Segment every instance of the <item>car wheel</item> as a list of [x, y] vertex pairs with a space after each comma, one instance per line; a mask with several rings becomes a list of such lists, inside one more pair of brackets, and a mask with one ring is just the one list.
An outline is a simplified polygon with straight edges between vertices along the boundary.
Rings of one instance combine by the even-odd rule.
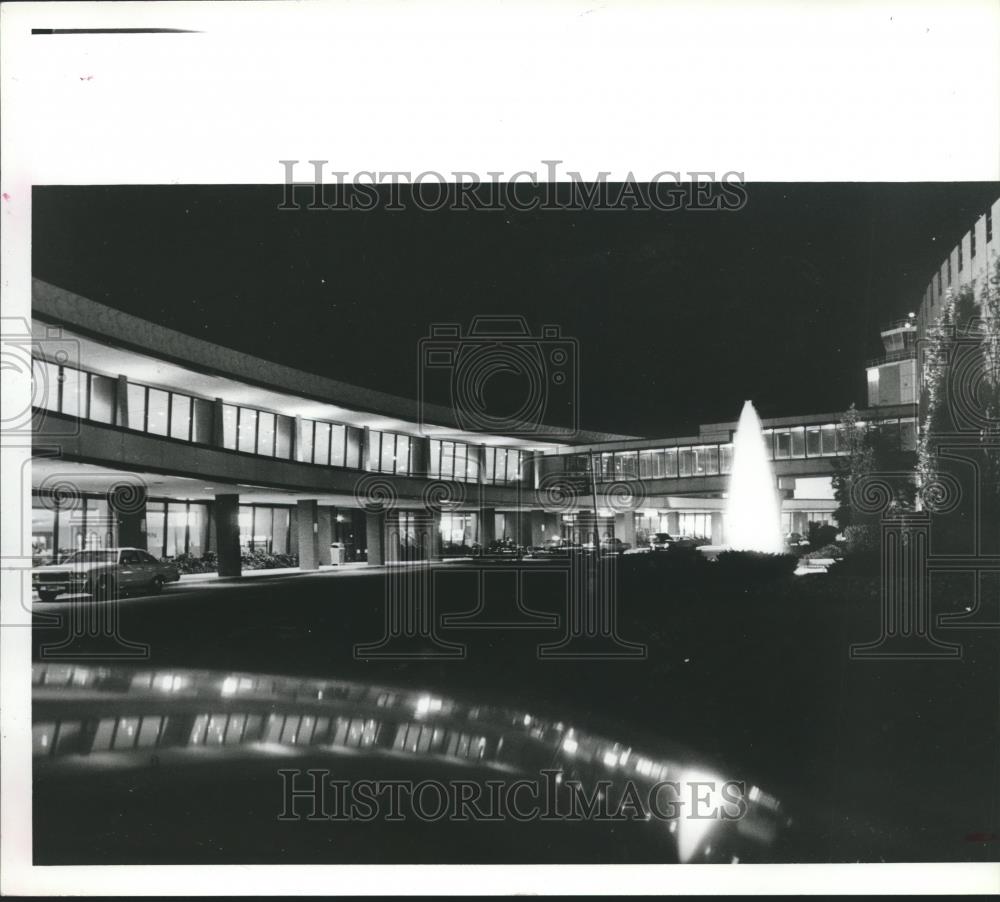
[[153, 578], [150, 584], [150, 594], [157, 595], [162, 592], [164, 584], [164, 580], [162, 576], [158, 575]]
[[49, 592], [39, 592], [39, 597], [41, 602], [46, 603], [50, 603], [54, 602], [57, 596], [57, 593]]
[[95, 601], [102, 601], [111, 600], [115, 594], [113, 582], [104, 574], [95, 580], [91, 587], [91, 594]]

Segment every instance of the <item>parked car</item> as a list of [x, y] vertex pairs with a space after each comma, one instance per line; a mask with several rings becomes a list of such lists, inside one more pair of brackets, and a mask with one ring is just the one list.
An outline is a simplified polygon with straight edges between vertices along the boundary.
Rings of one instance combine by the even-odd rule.
[[785, 545], [791, 550], [796, 550], [808, 547], [810, 544], [809, 540], [801, 534], [796, 532], [791, 532], [785, 536]]
[[649, 548], [654, 551], [668, 549], [671, 545], [675, 543], [676, 539], [668, 533], [664, 532], [660, 532], [650, 535], [649, 542]]
[[32, 586], [42, 602], [49, 602], [63, 594], [88, 593], [99, 599], [105, 599], [136, 590], [158, 593], [165, 583], [178, 581], [180, 577], [179, 569], [172, 563], [159, 561], [144, 550], [135, 548], [111, 548], [77, 551], [62, 562], [34, 568], [32, 572]]
[[572, 548], [579, 548], [580, 546], [561, 536], [552, 536], [544, 541], [541, 546], [532, 547], [532, 556], [566, 556]]
[[630, 543], [624, 542], [616, 537], [604, 537], [600, 543], [600, 550], [602, 554], [616, 554], [620, 555], [632, 547]]

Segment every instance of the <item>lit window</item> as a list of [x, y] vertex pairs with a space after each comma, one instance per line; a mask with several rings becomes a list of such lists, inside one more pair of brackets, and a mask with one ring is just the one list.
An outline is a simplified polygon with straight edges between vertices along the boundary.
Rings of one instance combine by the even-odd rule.
[[38, 724], [34, 724], [32, 729], [33, 747], [33, 757], [39, 757], [51, 754], [56, 728], [55, 723], [42, 723]]
[[664, 450], [664, 475], [667, 477], [678, 477], [678, 452], [676, 448], [669, 448]]
[[318, 421], [315, 424], [312, 459], [314, 463], [328, 465], [330, 460], [330, 450], [331, 428], [329, 423]]
[[258, 413], [258, 426], [257, 453], [263, 455], [270, 456], [274, 456], [275, 431], [275, 414], [263, 411]]
[[191, 398], [178, 394], [171, 394], [170, 436], [177, 439], [190, 440], [191, 418]]
[[223, 405], [223, 447], [230, 450], [236, 450], [237, 446], [237, 432], [238, 410], [234, 405]]
[[343, 425], [331, 424], [331, 447], [330, 464], [334, 466], [338, 466], [342, 467], [346, 465], [345, 450], [345, 435], [346, 429]]
[[238, 450], [242, 452], [256, 453], [257, 410], [240, 407], [239, 411], [238, 434]]
[[139, 717], [124, 717], [119, 720], [114, 740], [113, 747], [115, 750], [130, 749], [134, 748], [137, 740], [139, 728]]
[[66, 414], [78, 417], [86, 417], [86, 399], [87, 375], [78, 370], [64, 366], [61, 371], [62, 381], [62, 398], [61, 411]]
[[832, 424], [822, 426], [822, 448], [821, 453], [824, 455], [832, 455], [836, 453], [836, 426]]
[[142, 723], [138, 735], [137, 746], [140, 748], [152, 747], [156, 745], [160, 732], [162, 718], [158, 716], [148, 716], [142, 718]]
[[168, 436], [169, 406], [169, 393], [158, 389], [149, 388], [147, 399], [147, 424], [146, 431], [155, 435]]
[[314, 456], [313, 449], [314, 445], [313, 438], [314, 434], [315, 422], [311, 420], [303, 420], [301, 426], [302, 426], [301, 437], [301, 447], [299, 450], [299, 455], [300, 459], [306, 462], [314, 463]]
[[114, 408], [116, 381], [108, 377], [91, 374], [90, 388], [89, 418], [98, 422], [110, 424], [115, 421]]
[[205, 399], [193, 399], [193, 411], [191, 440], [198, 443], [207, 444], [212, 442], [214, 403]]
[[59, 392], [60, 386], [59, 367], [46, 361], [35, 359], [33, 363], [33, 377], [32, 402], [34, 406], [53, 411], [58, 411], [59, 405]]

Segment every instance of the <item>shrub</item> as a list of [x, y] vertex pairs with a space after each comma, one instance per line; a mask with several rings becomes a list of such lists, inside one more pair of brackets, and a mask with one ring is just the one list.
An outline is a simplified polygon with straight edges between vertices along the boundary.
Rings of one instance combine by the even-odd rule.
[[808, 528], [808, 534], [807, 538], [811, 549], [819, 549], [833, 544], [839, 530], [833, 525], [814, 522], [810, 522]]
[[171, 558], [164, 559], [176, 565], [180, 573], [200, 573], [215, 572], [217, 569], [217, 555], [213, 552], [208, 552], [200, 557], [197, 557], [187, 553], [183, 553]]
[[715, 564], [726, 577], [752, 582], [772, 580], [793, 574], [798, 564], [798, 556], [793, 554], [774, 554], [746, 551], [723, 551], [718, 556]]
[[830, 543], [810, 552], [804, 556], [808, 559], [834, 559], [839, 560], [843, 558], [844, 553], [840, 546], [834, 543]]
[[848, 554], [861, 553], [868, 553], [877, 548], [877, 534], [874, 526], [867, 524], [862, 525], [854, 525], [846, 527], [844, 532]]
[[256, 549], [242, 552], [242, 568], [249, 570], [291, 568], [298, 566], [298, 559], [297, 555], [275, 554], [262, 550]]
[[712, 563], [695, 547], [674, 545], [663, 551], [657, 551], [645, 554], [625, 555], [619, 558], [622, 572], [638, 577], [656, 575], [676, 574], [688, 576], [698, 573], [711, 573]]

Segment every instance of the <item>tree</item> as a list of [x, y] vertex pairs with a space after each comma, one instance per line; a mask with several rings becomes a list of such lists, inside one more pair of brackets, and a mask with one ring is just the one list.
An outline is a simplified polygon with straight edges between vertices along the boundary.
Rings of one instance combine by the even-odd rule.
[[852, 551], [869, 550], [875, 548], [878, 532], [878, 521], [884, 510], [876, 503], [882, 495], [888, 496], [884, 511], [912, 509], [915, 493], [912, 467], [899, 447], [898, 432], [891, 438], [879, 419], [862, 420], [854, 404], [842, 416], [838, 431], [838, 447], [847, 451], [835, 463], [836, 470], [833, 478], [834, 496], [839, 504], [833, 515], [848, 539], [848, 548]]
[[[1000, 262], [994, 259], [988, 275], [975, 289], [965, 285], [955, 294], [949, 293], [939, 318], [928, 327], [921, 372], [920, 437], [918, 448], [917, 481], [922, 502], [934, 515], [935, 540], [942, 549], [975, 551], [970, 544], [977, 534], [984, 547], [996, 553], [1000, 535]], [[940, 505], [940, 498], [951, 496], [947, 504]]]

